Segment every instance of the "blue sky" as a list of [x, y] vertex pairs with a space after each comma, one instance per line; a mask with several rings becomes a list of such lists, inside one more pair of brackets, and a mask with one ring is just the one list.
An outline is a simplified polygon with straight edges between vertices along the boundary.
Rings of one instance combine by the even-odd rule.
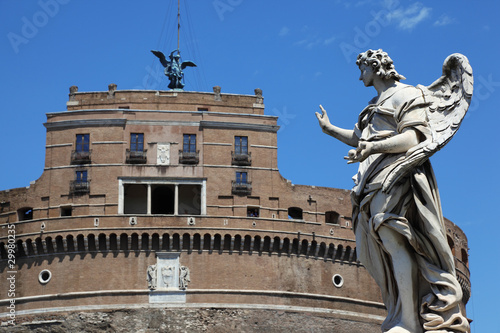
[[[282, 175], [297, 184], [350, 188], [356, 168], [342, 160], [349, 148], [322, 133], [314, 115], [320, 103], [326, 108], [333, 123], [351, 129], [360, 111], [375, 92], [358, 81], [359, 71], [354, 63], [357, 53], [365, 50], [382, 48], [390, 54], [398, 71], [408, 78], [404, 83], [428, 85], [440, 76], [443, 61], [450, 53], [459, 52], [468, 56], [474, 71], [475, 87], [473, 103], [458, 133], [448, 145], [431, 159], [440, 189], [444, 215], [461, 227], [468, 235], [473, 294], [468, 306], [468, 314], [473, 320], [473, 332], [500, 332], [497, 320], [500, 311], [496, 301], [500, 296], [499, 225], [497, 215], [492, 208], [499, 204], [497, 166], [500, 162], [499, 147], [495, 148], [500, 118], [496, 103], [500, 96], [500, 68], [498, 62], [500, 27], [498, 21], [499, 1], [383, 1], [311, 0], [307, 1], [263, 0], [181, 0], [181, 51], [184, 60], [193, 60], [199, 67], [186, 69], [186, 90], [211, 91], [213, 86], [220, 85], [223, 93], [252, 94], [255, 88], [263, 89], [267, 114], [280, 116], [278, 163]], [[70, 85], [77, 85], [80, 91], [107, 90], [108, 83], [116, 83], [119, 89], [166, 89], [168, 82], [150, 49], [159, 49], [166, 53], [176, 49], [176, 0], [124, 1], [66, 0], [16, 1], [2, 0], [0, 4], [1, 92], [2, 98], [0, 132], [2, 162], [0, 166], [0, 190], [26, 186], [43, 172], [46, 112], [64, 111]]]

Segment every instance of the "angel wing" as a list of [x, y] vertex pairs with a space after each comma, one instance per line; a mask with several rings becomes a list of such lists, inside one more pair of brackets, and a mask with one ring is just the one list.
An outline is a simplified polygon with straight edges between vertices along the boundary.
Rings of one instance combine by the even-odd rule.
[[432, 139], [423, 142], [407, 152], [406, 156], [392, 171], [385, 180], [383, 187], [383, 191], [389, 191], [395, 183], [410, 170], [426, 161], [427, 159], [446, 145], [456, 133], [469, 107], [473, 91], [473, 76], [472, 69], [467, 58], [463, 54], [455, 53], [446, 58], [443, 65], [443, 73], [441, 77], [427, 87], [419, 85], [417, 87], [421, 89], [426, 99], [431, 103], [427, 110], [428, 124], [432, 134]]
[[165, 67], [169, 66], [169, 62], [167, 61], [165, 56], [162, 52], [154, 50], [151, 50], [151, 51], [154, 55], [158, 57], [162, 65]]
[[197, 67], [196, 64], [191, 61], [184, 61], [183, 63], [182, 61], [181, 68], [181, 69], [185, 69], [187, 66], [192, 67]]

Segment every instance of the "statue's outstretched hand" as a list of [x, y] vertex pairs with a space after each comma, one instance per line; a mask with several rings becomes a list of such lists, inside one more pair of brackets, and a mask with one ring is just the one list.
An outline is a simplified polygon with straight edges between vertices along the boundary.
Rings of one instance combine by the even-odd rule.
[[319, 107], [320, 107], [322, 113], [321, 114], [318, 112], [315, 113], [317, 118], [319, 122], [319, 124], [323, 131], [325, 130], [327, 126], [331, 124], [329, 118], [325, 109], [324, 109], [321, 104]]
[[343, 158], [346, 159], [348, 164], [365, 161], [364, 160], [371, 154], [372, 154], [373, 147], [373, 143], [366, 141], [360, 141], [358, 145], [357, 149], [353, 149], [349, 150], [348, 154], [349, 155]]

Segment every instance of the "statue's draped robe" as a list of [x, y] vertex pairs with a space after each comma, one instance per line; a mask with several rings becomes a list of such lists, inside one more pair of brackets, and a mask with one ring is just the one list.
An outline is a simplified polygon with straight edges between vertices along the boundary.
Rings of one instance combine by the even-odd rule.
[[[352, 191], [353, 217], [358, 257], [374, 278], [381, 289], [383, 299], [388, 311], [388, 315], [382, 326], [383, 331], [389, 329], [401, 321], [401, 300], [399, 296], [390, 255], [385, 250], [378, 233], [381, 227], [390, 228], [405, 237], [418, 268], [418, 280], [413, 282], [413, 288], [418, 291], [418, 305], [424, 331], [437, 332], [469, 332], [468, 320], [460, 313], [462, 291], [455, 275], [454, 259], [447, 242], [437, 186], [431, 166], [428, 160], [402, 177], [385, 192], [382, 189], [390, 172], [400, 164], [405, 157], [405, 153], [400, 154], [373, 154], [361, 163], [357, 174], [353, 177], [355, 185]], [[406, 85], [404, 95], [409, 99], [397, 108], [393, 107], [390, 100], [392, 95], [377, 103], [368, 105], [361, 113], [354, 132], [361, 140], [370, 141], [381, 140], [398, 134], [409, 128], [415, 129], [422, 141], [431, 139], [431, 133], [426, 120], [426, 109], [429, 105], [420, 89]], [[381, 207], [373, 207], [373, 202], [382, 202]]]

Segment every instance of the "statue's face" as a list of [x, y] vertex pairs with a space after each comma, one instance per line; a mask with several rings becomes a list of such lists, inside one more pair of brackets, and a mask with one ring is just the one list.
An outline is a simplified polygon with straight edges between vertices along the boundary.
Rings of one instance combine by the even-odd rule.
[[360, 69], [361, 73], [359, 79], [359, 80], [363, 81], [364, 85], [367, 87], [372, 86], [375, 74], [373, 71], [373, 67], [372, 66], [368, 66], [364, 64], [361, 64]]

